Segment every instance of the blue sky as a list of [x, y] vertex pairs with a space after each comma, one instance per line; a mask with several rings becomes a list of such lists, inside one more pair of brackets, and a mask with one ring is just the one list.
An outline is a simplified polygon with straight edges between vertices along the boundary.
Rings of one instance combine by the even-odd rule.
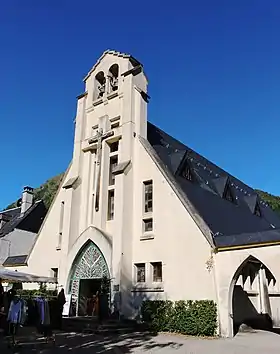
[[84, 0], [80, 2], [68, 0], [11, 0], [0, 2], [0, 109], [1, 137], [0, 210], [19, 196], [24, 185], [38, 186], [47, 179], [65, 170], [71, 158], [76, 98], [83, 90], [83, 78], [104, 50], [111, 49], [130, 53], [143, 63], [149, 79], [149, 92], [151, 99], [149, 106], [149, 120], [252, 186], [280, 195], [279, 173], [280, 85], [280, 2], [276, 0], [218, 0], [168, 1], [166, 6], [162, 1], [100, 1]]

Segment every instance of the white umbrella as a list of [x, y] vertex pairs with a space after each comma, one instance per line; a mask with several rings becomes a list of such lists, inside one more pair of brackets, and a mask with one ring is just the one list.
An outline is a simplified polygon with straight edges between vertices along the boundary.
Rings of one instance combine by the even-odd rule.
[[23, 282], [40, 283], [57, 283], [57, 279], [56, 278], [40, 276], [30, 274], [16, 271], [7, 270], [6, 268], [0, 267], [0, 279], [4, 281], [11, 282], [18, 282], [25, 283]]

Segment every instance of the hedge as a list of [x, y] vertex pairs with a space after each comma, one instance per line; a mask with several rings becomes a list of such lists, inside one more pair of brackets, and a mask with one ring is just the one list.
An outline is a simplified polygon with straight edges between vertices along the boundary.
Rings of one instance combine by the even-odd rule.
[[215, 303], [209, 300], [191, 301], [178, 301], [173, 303], [172, 301], [152, 301], [148, 300], [143, 302], [141, 309], [142, 315], [142, 320], [150, 324], [152, 330], [158, 332], [172, 332], [196, 336], [212, 336], [216, 335], [217, 325], [217, 308]]

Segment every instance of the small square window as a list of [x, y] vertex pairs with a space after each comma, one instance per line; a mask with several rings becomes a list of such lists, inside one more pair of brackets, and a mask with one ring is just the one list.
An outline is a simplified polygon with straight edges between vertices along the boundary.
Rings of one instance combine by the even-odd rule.
[[147, 219], [144, 219], [143, 222], [143, 230], [144, 232], [148, 232], [153, 231], [153, 219], [151, 218]]
[[154, 262], [152, 263], [153, 271], [153, 282], [162, 282], [162, 262]]
[[145, 276], [145, 263], [138, 263], [140, 264], [135, 264], [136, 268], [136, 279], [137, 283], [141, 283], [145, 282], [146, 277]]
[[110, 144], [110, 153], [113, 153], [118, 151], [119, 147], [119, 141], [117, 141]]
[[144, 211], [145, 213], [152, 212], [153, 210], [153, 182], [151, 181], [148, 181], [144, 182]]

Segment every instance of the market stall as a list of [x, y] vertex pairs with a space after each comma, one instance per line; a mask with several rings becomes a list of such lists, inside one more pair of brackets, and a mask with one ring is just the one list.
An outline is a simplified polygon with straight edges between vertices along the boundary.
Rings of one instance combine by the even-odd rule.
[[0, 267], [0, 278], [2, 281], [13, 282], [18, 282], [22, 283], [26, 282], [37, 283], [57, 283], [57, 279], [56, 278], [40, 276], [35, 275], [27, 273], [9, 270], [3, 267]]
[[[10, 344], [13, 345], [19, 344], [15, 341], [15, 336], [16, 336], [19, 328], [23, 327], [23, 325], [30, 325], [36, 327], [39, 334], [40, 332], [47, 340], [51, 339], [54, 343], [54, 338], [52, 334], [52, 319], [55, 308], [55, 303], [57, 300], [57, 296], [47, 296], [38, 292], [33, 296], [29, 295], [27, 299], [23, 294], [16, 292], [16, 287], [14, 287], [7, 292], [3, 292], [3, 288], [1, 285], [1, 315], [4, 317], [7, 324], [8, 333], [11, 338]], [[0, 278], [1, 282], [16, 283], [37, 283], [44, 284], [57, 283], [57, 279], [50, 277], [40, 276], [13, 270], [9, 270], [3, 267], [0, 267]]]

